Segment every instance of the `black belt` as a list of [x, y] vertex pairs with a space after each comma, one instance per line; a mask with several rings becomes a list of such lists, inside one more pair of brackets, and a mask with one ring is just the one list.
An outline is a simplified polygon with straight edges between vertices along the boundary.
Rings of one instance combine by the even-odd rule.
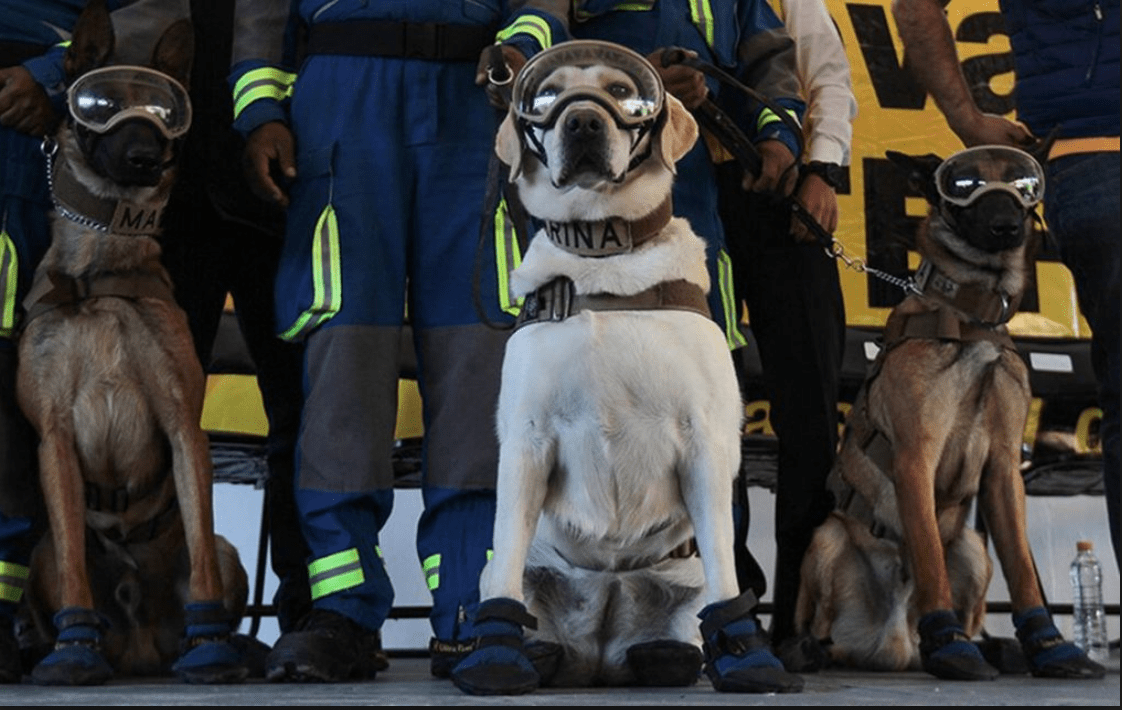
[[484, 48], [494, 43], [496, 31], [492, 26], [432, 23], [417, 23], [371, 20], [356, 20], [341, 22], [325, 22], [312, 25], [308, 36], [307, 55], [319, 54], [395, 57], [456, 61], [477, 60]]
[[45, 45], [13, 41], [0, 41], [0, 67], [6, 68], [18, 65], [28, 60], [41, 55], [48, 51], [49, 47]]

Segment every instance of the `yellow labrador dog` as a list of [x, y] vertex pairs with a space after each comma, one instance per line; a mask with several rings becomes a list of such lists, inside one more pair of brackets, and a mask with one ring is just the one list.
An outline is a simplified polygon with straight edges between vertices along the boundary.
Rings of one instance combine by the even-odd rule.
[[664, 92], [659, 76], [643, 57], [616, 44], [572, 40], [533, 57], [515, 79], [510, 111], [498, 134], [496, 148], [528, 213], [541, 224], [511, 282], [513, 291], [527, 300], [505, 355], [497, 420], [500, 447], [494, 556], [481, 576], [481, 604], [473, 620], [480, 643], [451, 673], [456, 686], [472, 694], [521, 694], [541, 685], [684, 685], [696, 682], [704, 662], [715, 688], [736, 691], [799, 690], [802, 679], [785, 673], [762, 641], [751, 615], [755, 599], [739, 596], [733, 559], [732, 494], [740, 457], [742, 404], [730, 354], [720, 329], [707, 315], [705, 245], [684, 219], [672, 217], [670, 198], [675, 165], [697, 139], [696, 122], [682, 104]]
[[999, 673], [970, 640], [982, 627], [992, 567], [984, 539], [966, 523], [975, 500], [989, 531], [1011, 593], [1014, 622], [1028, 669], [1038, 676], [1069, 678], [1101, 677], [1104, 669], [1059, 635], [1044, 604], [1025, 532], [1024, 491], [1019, 470], [1021, 444], [1031, 396], [1027, 370], [1004, 325], [1016, 310], [1028, 278], [1034, 208], [1044, 193], [1043, 169], [1029, 153], [1003, 146], [982, 146], [964, 150], [946, 159], [888, 154], [929, 200], [932, 210], [916, 237], [923, 260], [915, 276], [916, 288], [891, 313], [885, 327], [884, 346], [851, 411], [832, 480], [837, 485], [839, 506], [816, 532], [804, 561], [795, 623], [838, 662], [877, 670], [924, 669], [941, 679], [991, 679]]

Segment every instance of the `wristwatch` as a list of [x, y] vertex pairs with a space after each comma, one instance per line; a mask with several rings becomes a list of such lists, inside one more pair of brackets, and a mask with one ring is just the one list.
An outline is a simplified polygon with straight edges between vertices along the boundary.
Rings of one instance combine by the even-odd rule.
[[836, 163], [832, 163], [819, 161], [811, 161], [803, 165], [803, 169], [806, 173], [818, 175], [825, 182], [835, 190], [837, 190], [845, 183], [845, 169]]

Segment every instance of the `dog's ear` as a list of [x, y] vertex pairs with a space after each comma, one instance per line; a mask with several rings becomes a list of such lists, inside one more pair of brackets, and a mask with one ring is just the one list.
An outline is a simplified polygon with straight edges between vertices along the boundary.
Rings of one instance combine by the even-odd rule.
[[106, 0], [91, 0], [78, 17], [71, 40], [64, 57], [63, 66], [66, 77], [71, 81], [85, 73], [102, 66], [107, 63], [115, 45], [115, 35]]
[[690, 151], [696, 142], [699, 134], [697, 122], [687, 108], [675, 97], [667, 92], [666, 97], [666, 119], [658, 138], [658, 146], [660, 157], [663, 162], [672, 173], [676, 174], [675, 164]]
[[942, 162], [942, 158], [934, 154], [929, 154], [917, 157], [890, 150], [885, 152], [887, 158], [900, 169], [912, 188], [920, 191], [930, 204], [934, 205], [938, 204], [939, 199], [934, 179], [934, 173]]
[[190, 75], [195, 49], [193, 25], [189, 19], [185, 18], [175, 22], [167, 28], [156, 44], [151, 61], [152, 67], [170, 76], [178, 81], [185, 87], [189, 87]]
[[500, 125], [495, 139], [495, 152], [499, 159], [510, 167], [509, 179], [513, 181], [520, 175], [523, 148], [514, 121], [513, 112], [508, 112], [505, 118]]
[[1059, 126], [1056, 126], [1048, 135], [1043, 138], [1037, 138], [1030, 145], [1020, 147], [1035, 158], [1042, 166], [1046, 164], [1051, 149], [1058, 136]]

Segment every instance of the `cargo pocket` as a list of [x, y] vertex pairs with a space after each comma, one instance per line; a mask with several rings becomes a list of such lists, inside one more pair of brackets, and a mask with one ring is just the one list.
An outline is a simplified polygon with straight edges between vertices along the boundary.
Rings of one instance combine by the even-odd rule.
[[313, 331], [338, 314], [342, 306], [342, 283], [339, 232], [333, 201], [334, 175], [332, 169], [332, 148], [325, 148], [300, 161], [299, 173], [308, 176], [299, 196], [294, 193], [294, 203], [299, 205], [289, 222], [290, 232], [278, 274], [277, 284], [278, 322], [282, 329], [278, 336], [289, 342], [302, 341]]

